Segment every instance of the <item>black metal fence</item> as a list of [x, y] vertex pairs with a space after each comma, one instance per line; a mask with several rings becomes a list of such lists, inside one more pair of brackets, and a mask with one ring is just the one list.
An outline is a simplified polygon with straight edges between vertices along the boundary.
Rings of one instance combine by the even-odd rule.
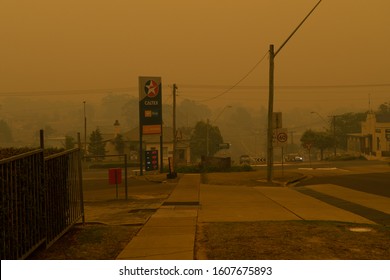
[[61, 236], [72, 226], [82, 218], [84, 214], [82, 186], [81, 160], [79, 148], [77, 148], [57, 154], [45, 158], [45, 170], [46, 216], [46, 242], [48, 247]]
[[41, 149], [0, 160], [1, 214], [1, 238], [0, 253], [1, 259], [24, 259], [38, 247], [44, 244], [48, 247], [63, 234], [74, 224], [84, 217], [84, 212], [82, 190], [82, 179], [80, 155], [80, 150], [77, 148], [44, 158], [44, 151]]

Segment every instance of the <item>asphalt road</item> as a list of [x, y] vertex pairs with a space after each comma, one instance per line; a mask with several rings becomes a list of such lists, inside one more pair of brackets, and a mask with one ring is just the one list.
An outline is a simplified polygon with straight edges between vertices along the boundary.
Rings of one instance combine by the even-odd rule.
[[[356, 190], [387, 197], [390, 197], [390, 165], [386, 162], [380, 162], [376, 161], [372, 162], [368, 161], [354, 161], [350, 162], [335, 162], [333, 165], [333, 174], [331, 167], [329, 169], [318, 167], [312, 172], [307, 171], [306, 174], [310, 173], [310, 178], [301, 182], [296, 185], [297, 187], [301, 186], [323, 184], [333, 184], [338, 185]], [[301, 169], [304, 173], [305, 171]]]
[[[324, 194], [315, 190], [315, 185], [324, 184], [333, 184], [359, 191], [386, 197], [390, 197], [390, 165], [386, 162], [336, 162], [333, 167], [325, 168], [320, 167], [310, 168], [300, 168], [309, 178], [300, 182], [294, 186], [295, 190], [335, 206], [354, 213], [380, 224], [385, 225], [390, 225], [390, 214], [386, 213], [335, 197], [335, 196]], [[305, 186], [311, 186], [311, 188], [305, 188]]]

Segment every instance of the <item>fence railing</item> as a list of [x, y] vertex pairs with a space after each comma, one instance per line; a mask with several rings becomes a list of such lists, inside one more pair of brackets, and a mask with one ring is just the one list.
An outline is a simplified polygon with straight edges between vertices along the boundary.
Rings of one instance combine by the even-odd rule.
[[46, 241], [48, 247], [60, 237], [72, 226], [83, 217], [84, 211], [83, 204], [82, 181], [80, 157], [79, 149], [77, 148], [62, 153], [53, 155], [45, 158], [45, 169], [46, 209], [49, 211], [46, 211]]
[[6, 159], [0, 160], [0, 175], [2, 200], [1, 203], [1, 259], [23, 259], [41, 244], [45, 242], [45, 229], [44, 218], [45, 214], [44, 207], [44, 190], [43, 186], [44, 182], [44, 162], [43, 151], [41, 149]]
[[47, 248], [74, 224], [84, 217], [84, 212], [82, 190], [82, 178], [80, 156], [80, 150], [77, 148], [44, 158], [44, 150], [40, 149], [5, 159], [0, 160], [0, 192], [2, 196], [1, 201], [1, 238], [0, 253], [1, 259], [24, 259], [38, 247], [45, 243]]

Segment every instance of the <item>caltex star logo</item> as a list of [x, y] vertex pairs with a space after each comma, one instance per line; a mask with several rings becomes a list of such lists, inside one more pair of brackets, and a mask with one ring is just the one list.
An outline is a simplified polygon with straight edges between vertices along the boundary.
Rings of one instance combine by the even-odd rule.
[[150, 80], [146, 82], [145, 87], [145, 92], [148, 97], [152, 98], [158, 95], [159, 91], [159, 86], [155, 81], [151, 80]]

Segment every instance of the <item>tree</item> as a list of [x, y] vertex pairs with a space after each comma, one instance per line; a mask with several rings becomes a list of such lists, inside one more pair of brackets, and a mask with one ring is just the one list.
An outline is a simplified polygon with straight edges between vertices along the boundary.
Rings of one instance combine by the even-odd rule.
[[207, 138], [208, 140], [208, 149], [209, 155], [214, 155], [219, 149], [219, 144], [223, 143], [223, 139], [219, 129], [217, 126], [213, 126], [203, 121], [199, 121], [196, 125], [191, 136], [190, 143], [191, 157], [195, 159], [199, 159], [203, 155], [207, 155]]
[[0, 120], [0, 142], [8, 143], [13, 142], [13, 139], [11, 129], [8, 124], [4, 120]]
[[95, 129], [97, 130], [92, 131], [92, 132], [89, 138], [88, 151], [90, 155], [101, 156], [105, 156], [106, 153], [105, 148], [105, 142], [103, 142], [103, 138], [99, 128]]
[[361, 130], [361, 124], [366, 118], [366, 113], [355, 113], [349, 112], [351, 113], [347, 113], [340, 115], [334, 116], [331, 120], [331, 127], [330, 131], [335, 135], [337, 146], [346, 150], [347, 146], [347, 135], [353, 133], [359, 133]]
[[386, 102], [382, 104], [378, 107], [377, 113], [380, 115], [385, 115], [390, 114], [390, 102]]
[[317, 132], [310, 129], [305, 131], [301, 138], [302, 146], [306, 148], [310, 148], [311, 147], [319, 149], [320, 151], [321, 160], [323, 160], [323, 154], [324, 150], [330, 148], [334, 146], [334, 140], [332, 135], [327, 132]]
[[64, 142], [65, 149], [73, 149], [75, 146], [75, 139], [71, 136], [65, 136], [65, 144]]
[[119, 153], [117, 154], [124, 154], [125, 142], [124, 144], [123, 136], [121, 134], [117, 134], [113, 141], [113, 143], [117, 152]]

